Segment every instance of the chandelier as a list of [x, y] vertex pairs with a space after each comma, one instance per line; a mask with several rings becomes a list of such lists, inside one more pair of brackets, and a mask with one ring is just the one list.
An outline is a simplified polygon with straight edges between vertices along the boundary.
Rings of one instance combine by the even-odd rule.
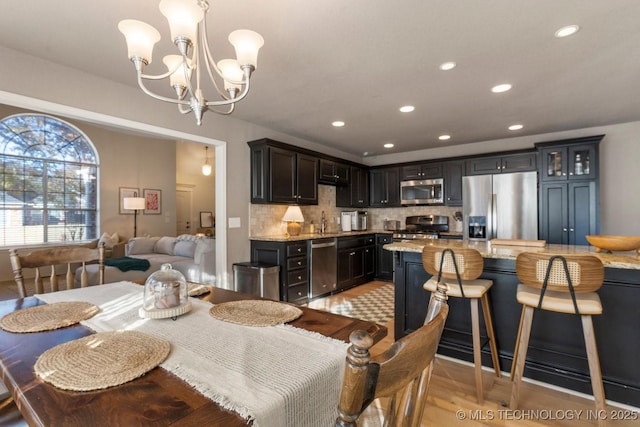
[[[227, 39], [234, 46], [237, 59], [224, 59], [216, 63], [213, 59], [208, 43], [205, 15], [210, 7], [207, 0], [162, 0], [159, 4], [160, 12], [167, 18], [170, 28], [172, 40], [178, 49], [180, 55], [167, 55], [162, 59], [169, 71], [159, 75], [143, 75], [144, 67], [151, 63], [153, 47], [160, 39], [160, 33], [152, 26], [143, 22], [129, 19], [120, 21], [118, 28], [125, 36], [128, 49], [128, 56], [135, 66], [138, 84], [147, 95], [159, 100], [177, 104], [179, 112], [183, 114], [194, 113], [197, 125], [201, 125], [203, 112], [209, 110], [222, 114], [232, 114], [236, 102], [243, 99], [249, 91], [251, 74], [256, 69], [258, 50], [264, 45], [264, 39], [256, 32], [244, 29], [233, 31]], [[171, 98], [153, 93], [144, 85], [144, 80], [160, 80], [168, 77], [170, 86], [175, 90], [176, 98]], [[221, 99], [213, 101], [206, 99], [201, 89], [202, 75], [205, 71]], [[224, 81], [222, 91], [216, 80]], [[228, 106], [226, 110], [212, 108]], [[195, 84], [191, 81], [195, 74]]]

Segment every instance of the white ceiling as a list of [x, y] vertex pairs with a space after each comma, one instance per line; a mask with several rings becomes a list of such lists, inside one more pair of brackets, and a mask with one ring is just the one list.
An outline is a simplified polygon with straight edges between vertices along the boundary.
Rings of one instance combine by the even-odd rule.
[[[356, 155], [392, 153], [640, 120], [640, 1], [634, 0], [221, 0], [212, 2], [208, 20], [209, 35], [216, 59], [233, 56], [225, 36], [236, 28], [249, 28], [261, 33], [265, 40], [248, 98], [237, 105], [235, 117]], [[167, 24], [157, 8], [158, 1], [142, 0], [19, 0], [1, 0], [0, 45], [135, 87], [134, 67], [127, 58], [125, 41], [116, 26], [124, 18], [140, 19], [158, 28], [163, 38], [154, 51], [154, 63], [145, 71], [151, 74], [164, 72], [161, 59], [171, 48]], [[570, 23], [582, 26], [575, 36], [562, 39], [553, 38], [555, 30]], [[511, 92], [491, 94], [490, 87], [505, 82], [513, 84]], [[443, 61], [456, 61], [458, 65], [453, 71], [443, 72], [437, 68]], [[413, 104], [417, 109], [408, 115], [398, 112], [399, 106]], [[507, 126], [517, 122], [526, 126], [520, 132], [507, 131]], [[337, 119], [347, 122], [345, 128], [334, 128], [329, 124]], [[441, 142], [437, 137], [444, 133], [451, 134], [451, 141]], [[381, 145], [392, 141], [396, 147], [387, 151]], [[180, 118], [194, 122], [193, 115]]]

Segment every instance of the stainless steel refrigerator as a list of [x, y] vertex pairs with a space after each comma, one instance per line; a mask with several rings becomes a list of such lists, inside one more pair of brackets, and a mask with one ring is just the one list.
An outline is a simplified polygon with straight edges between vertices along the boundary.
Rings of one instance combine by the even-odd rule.
[[490, 175], [467, 176], [463, 177], [463, 233], [464, 239], [477, 240], [490, 240], [494, 238], [509, 239], [521, 239], [534, 240], [538, 239], [538, 211], [537, 172], [521, 172]]

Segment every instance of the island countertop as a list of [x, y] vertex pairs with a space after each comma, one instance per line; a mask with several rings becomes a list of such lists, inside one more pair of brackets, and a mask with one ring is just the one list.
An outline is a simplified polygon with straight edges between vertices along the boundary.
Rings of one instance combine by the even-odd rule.
[[612, 268], [640, 270], [640, 256], [634, 251], [609, 253], [603, 252], [596, 252], [595, 248], [591, 246], [548, 244], [544, 247], [520, 246], [495, 245], [488, 241], [451, 240], [437, 239], [439, 240], [395, 242], [384, 245], [384, 249], [392, 251], [407, 252], [422, 252], [423, 247], [427, 245], [438, 246], [446, 246], [454, 249], [463, 247], [476, 249], [481, 253], [484, 258], [515, 260], [518, 254], [522, 252], [531, 252], [555, 254], [586, 254], [593, 255], [599, 258], [605, 267]]

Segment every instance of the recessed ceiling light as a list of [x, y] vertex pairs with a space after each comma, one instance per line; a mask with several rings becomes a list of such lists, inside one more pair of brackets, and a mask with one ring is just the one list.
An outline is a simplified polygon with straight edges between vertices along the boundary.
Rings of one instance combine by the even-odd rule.
[[404, 113], [406, 113], [411, 112], [415, 110], [415, 107], [410, 105], [405, 105], [407, 106], [401, 106], [399, 110]]
[[394, 144], [392, 143], [387, 143], [382, 146], [385, 148], [393, 148], [394, 146]]
[[568, 25], [557, 30], [554, 34], [556, 38], [560, 38], [569, 36], [574, 34], [581, 28], [577, 25]]
[[442, 141], [448, 140], [452, 137], [451, 136], [446, 134], [443, 134], [438, 137], [439, 140], [444, 140]]
[[439, 65], [440, 70], [447, 71], [452, 69], [456, 67], [457, 64], [455, 62], [451, 61], [447, 62], [445, 62]]
[[333, 123], [332, 121], [332, 126], [337, 127], [341, 127], [345, 126], [345, 122], [341, 121], [334, 121]]
[[508, 91], [512, 88], [512, 84], [508, 84], [504, 83], [506, 84], [500, 84], [493, 87], [492, 87], [491, 91], [494, 93], [500, 93]]
[[508, 129], [513, 131], [514, 130], [519, 130], [523, 128], [523, 125], [521, 124], [515, 124], [510, 126], [509, 125]]

